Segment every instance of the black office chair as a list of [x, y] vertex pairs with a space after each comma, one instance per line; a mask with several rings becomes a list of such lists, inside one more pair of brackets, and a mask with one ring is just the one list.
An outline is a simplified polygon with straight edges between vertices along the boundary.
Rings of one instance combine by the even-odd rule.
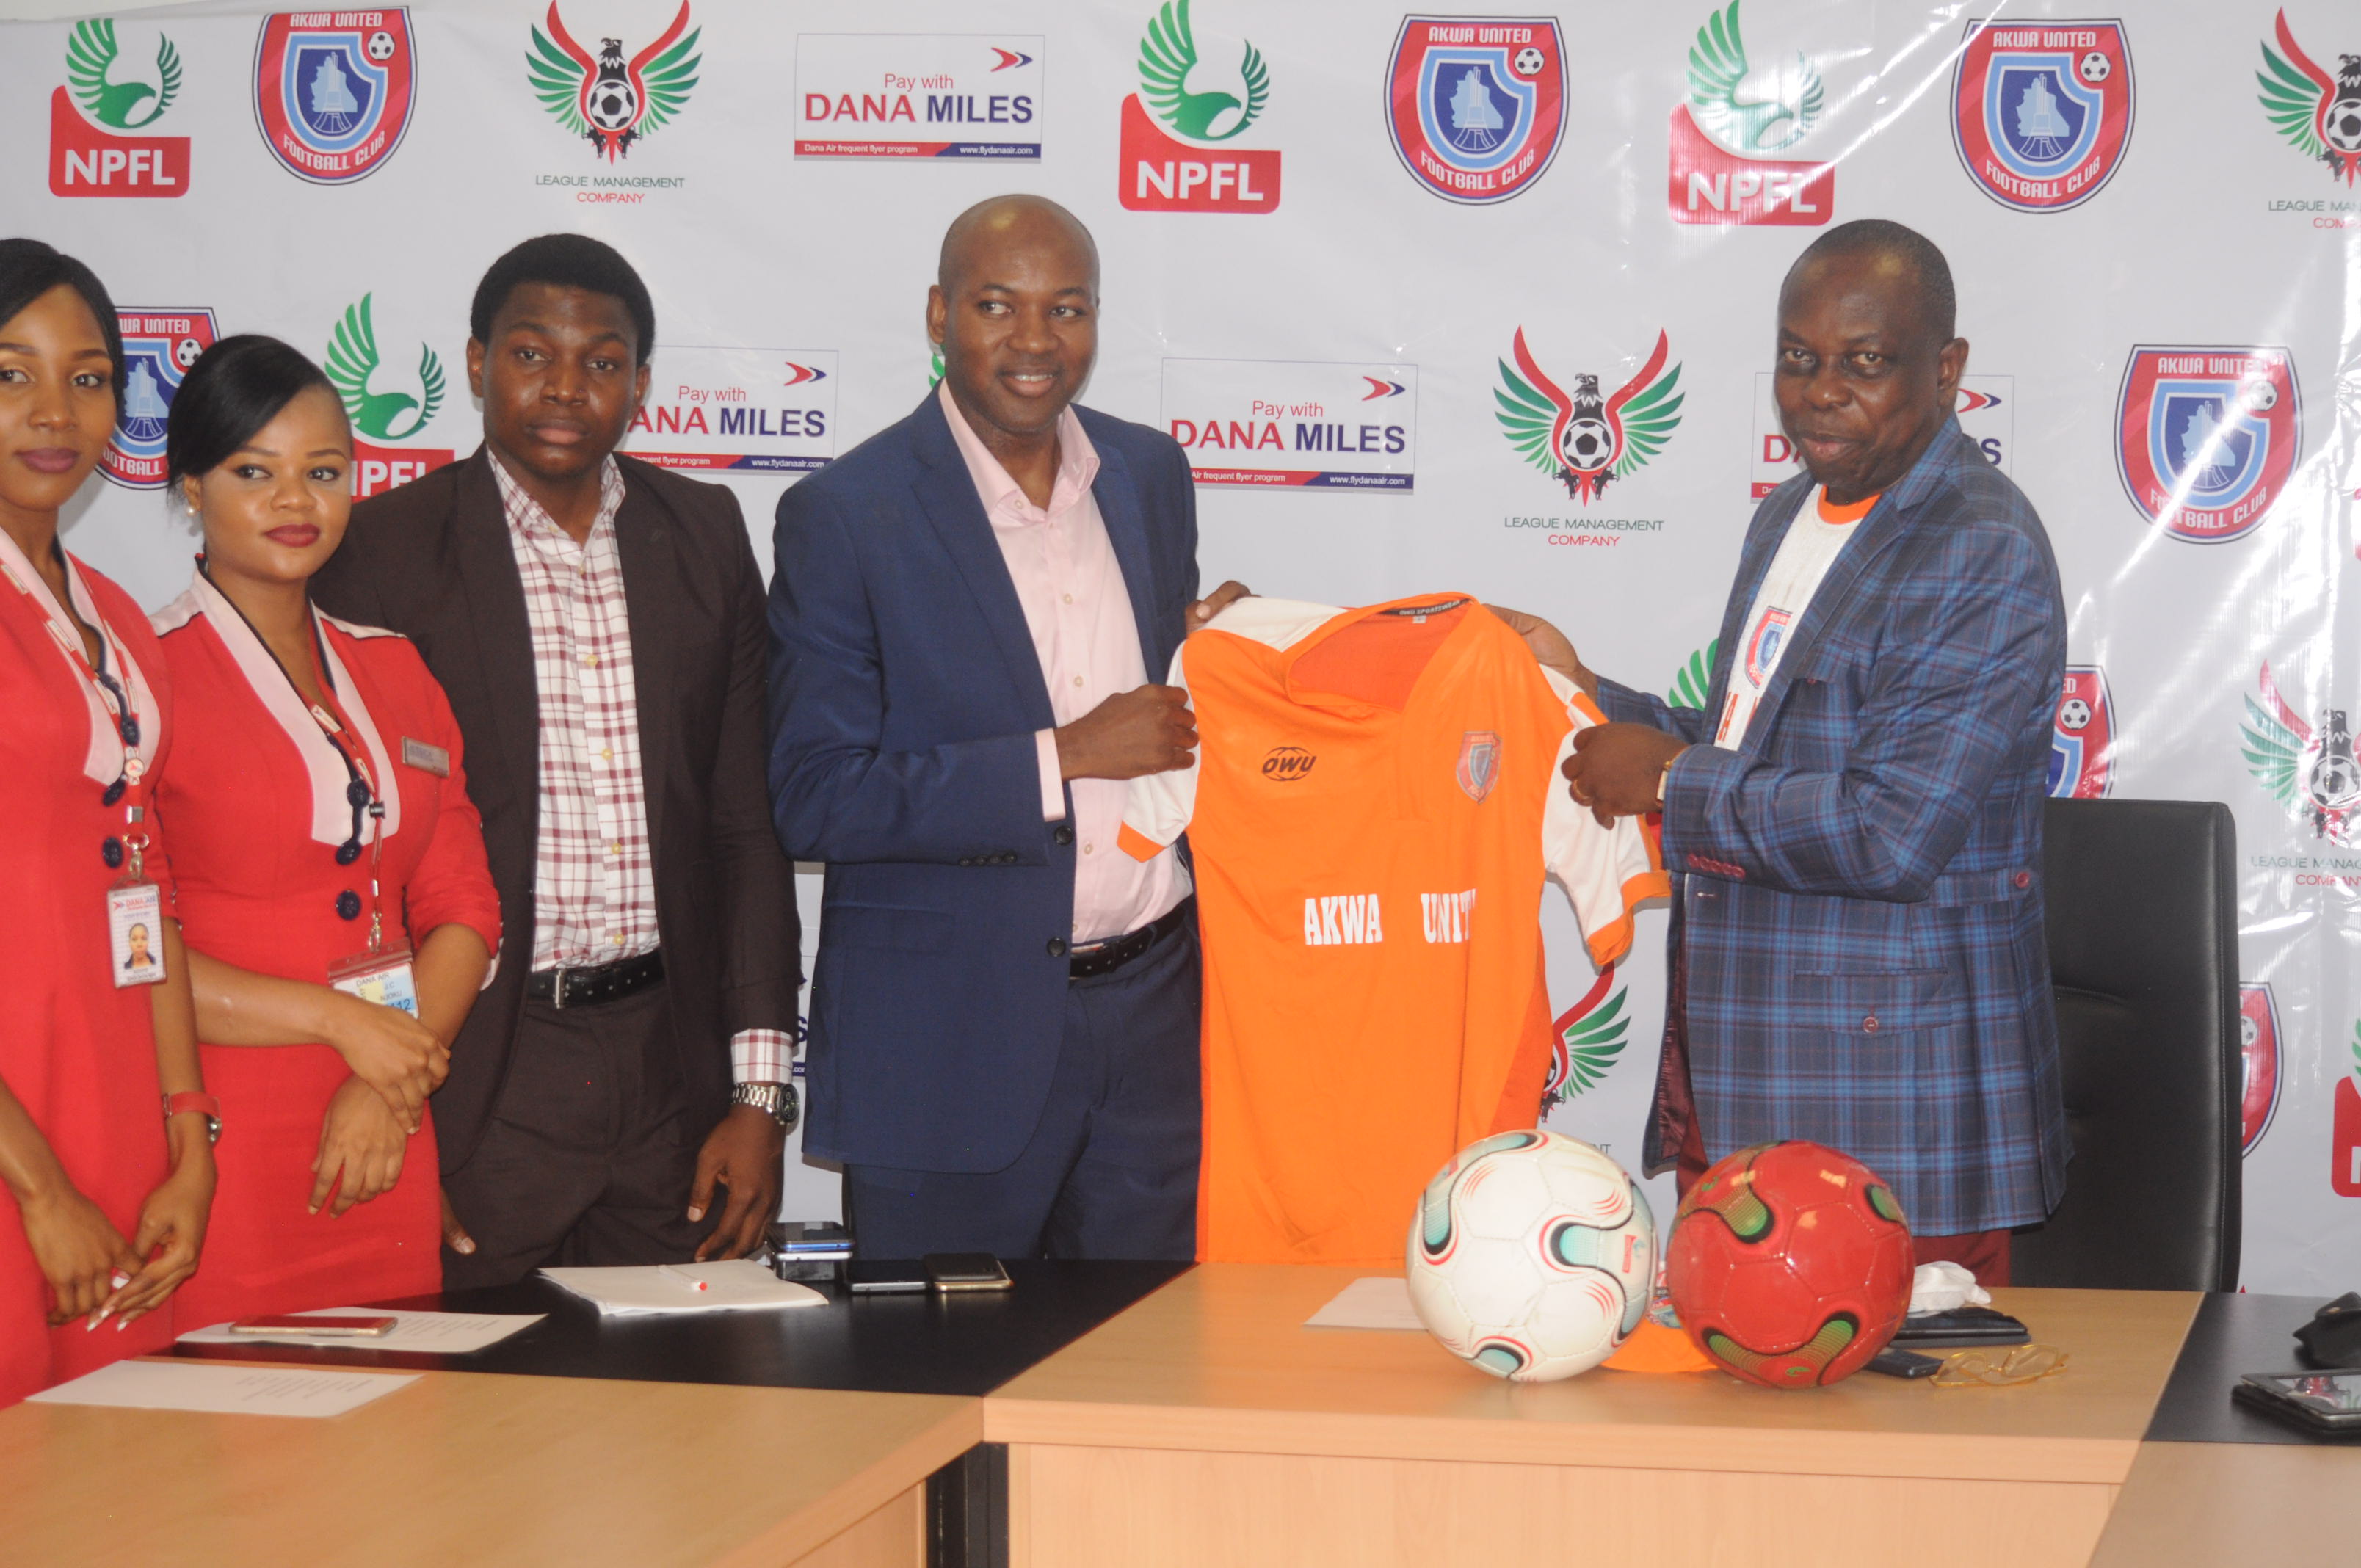
[[2235, 1291], [2240, 1265], [2242, 1051], [2239, 1029], [2235, 824], [2226, 805], [2202, 802], [2050, 799], [2046, 807], [2046, 907], [2068, 1119], [2074, 1150], [2063, 1201], [2046, 1224], [2016, 1233], [2012, 1272], [2017, 1285]]

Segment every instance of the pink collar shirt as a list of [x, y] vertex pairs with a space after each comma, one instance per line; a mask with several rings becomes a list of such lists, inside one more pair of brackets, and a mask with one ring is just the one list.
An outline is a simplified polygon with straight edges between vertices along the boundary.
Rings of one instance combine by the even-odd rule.
[[[1060, 463], [1049, 506], [1036, 507], [969, 426], [944, 385], [939, 402], [1002, 552], [1027, 623], [1058, 725], [1080, 719], [1110, 696], [1148, 684], [1142, 647], [1125, 579], [1092, 489], [1100, 458], [1071, 407], [1061, 414], [1059, 426]], [[1129, 786], [1121, 780], [1071, 780], [1076, 877], [1071, 942], [1079, 948], [1137, 929], [1168, 913], [1192, 891], [1188, 873], [1170, 849], [1145, 863], [1135, 861], [1115, 842]], [[1058, 821], [1068, 816], [1052, 730], [1037, 732], [1044, 821]]]

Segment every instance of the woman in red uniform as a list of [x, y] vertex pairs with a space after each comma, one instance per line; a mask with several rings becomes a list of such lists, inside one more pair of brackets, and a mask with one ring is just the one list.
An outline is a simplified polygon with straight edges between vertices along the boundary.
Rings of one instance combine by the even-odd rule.
[[166, 453], [170, 483], [203, 525], [204, 553], [191, 589], [154, 618], [178, 706], [175, 772], [159, 795], [159, 814], [170, 824], [204, 1066], [226, 1124], [209, 1251], [178, 1306], [184, 1327], [431, 1291], [440, 1285], [440, 1188], [426, 1096], [448, 1069], [448, 1047], [489, 972], [500, 927], [478, 815], [465, 790], [460, 735], [444, 694], [405, 638], [321, 616], [309, 603], [308, 580], [341, 543], [350, 510], [351, 438], [344, 409], [321, 370], [283, 342], [247, 334], [222, 340], [197, 360], [172, 401]]
[[214, 1180], [209, 1130], [219, 1126], [202, 1091], [184, 956], [172, 919], [171, 884], [146, 806], [170, 733], [164, 660], [139, 609], [120, 588], [60, 551], [57, 513], [96, 467], [116, 421], [127, 375], [112, 301], [89, 269], [35, 240], [0, 239], [0, 866], [6, 870], [0, 910], [0, 1406], [118, 1357], [168, 1345], [174, 1314], [158, 1310], [198, 1260]]

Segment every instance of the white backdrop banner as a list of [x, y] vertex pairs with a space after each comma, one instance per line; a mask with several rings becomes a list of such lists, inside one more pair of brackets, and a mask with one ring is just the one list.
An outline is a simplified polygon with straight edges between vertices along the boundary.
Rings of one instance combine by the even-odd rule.
[[[1949, 254], [1971, 354], [1961, 423], [2040, 507], [2064, 574], [2074, 668], [2059, 708], [2055, 793], [2226, 800], [2238, 819], [2247, 1076], [2246, 1282], [2255, 1289], [2323, 1292], [2352, 1287], [2361, 1255], [2361, 633], [2349, 619], [2361, 485], [2361, 21], [2347, 0], [2121, 0], [2102, 18], [2081, 5], [1702, 0], [1535, 16], [1414, 15], [1368, 0], [430, 0], [403, 9], [278, 13], [209, 4], [82, 22], [0, 25], [1, 231], [42, 236], [92, 262], [121, 302], [133, 387], [117, 451], [74, 510], [69, 543], [153, 606], [184, 586], [191, 545], [159, 498], [161, 418], [187, 365], [219, 334], [276, 333], [322, 358], [351, 409], [372, 493], [467, 453], [480, 434], [463, 374], [469, 295], [491, 258], [527, 235], [577, 229], [612, 241], [642, 269], [657, 301], [654, 390], [630, 448], [731, 487], [766, 565], [771, 510], [784, 485], [907, 412], [930, 385], [922, 308], [943, 225], [970, 202], [1010, 189], [1053, 195], [1093, 227], [1105, 261], [1102, 356], [1087, 401], [1183, 440], [1200, 481], [1204, 576], [1323, 603], [1460, 589], [1553, 617], [1597, 667], [1644, 687], [1697, 691], [1752, 500], [1793, 469], [1768, 399], [1775, 291], [1787, 264], [1826, 225], [1874, 214], [1921, 228]], [[1591, 973], [1562, 905], [1545, 914], [1563, 1041], [1549, 1123], [1634, 1158], [1662, 1022], [1661, 914], [1616, 971]], [[789, 1195], [790, 1212], [829, 1212], [834, 1192], [816, 1172]]]

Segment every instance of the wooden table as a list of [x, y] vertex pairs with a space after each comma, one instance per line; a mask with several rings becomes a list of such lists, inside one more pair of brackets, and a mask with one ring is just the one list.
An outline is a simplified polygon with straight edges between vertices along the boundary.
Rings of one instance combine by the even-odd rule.
[[176, 1568], [487, 1563], [899, 1568], [924, 1563], [925, 1477], [980, 1440], [980, 1402], [965, 1398], [428, 1372], [413, 1384], [340, 1418], [319, 1420], [137, 1410], [27, 1403], [0, 1412], [0, 1560], [46, 1565], [169, 1563]]
[[2220, 1568], [2224, 1565], [2268, 1563], [2300, 1568], [2351, 1563], [2361, 1556], [2361, 1444], [2296, 1446], [2244, 1443], [2149, 1442], [2144, 1445], [2127, 1477], [2090, 1568]]
[[986, 1438], [1008, 1443], [1012, 1568], [1159, 1568], [1213, 1563], [1490, 1565], [1505, 1561], [1591, 1561], [1885, 1568], [1905, 1554], [1915, 1568], [2038, 1568], [2087, 1562], [2128, 1473], [2199, 1297], [2194, 1292], [1995, 1291], [1997, 1303], [2072, 1356], [2066, 1375], [2021, 1388], [1948, 1390], [1871, 1375], [1802, 1393], [1759, 1389], [1717, 1374], [1647, 1377], [1602, 1370], [1558, 1384], [1507, 1385], [1459, 1363], [1419, 1333], [1303, 1329], [1303, 1320], [1366, 1269], [1203, 1266], [986, 1398]]

